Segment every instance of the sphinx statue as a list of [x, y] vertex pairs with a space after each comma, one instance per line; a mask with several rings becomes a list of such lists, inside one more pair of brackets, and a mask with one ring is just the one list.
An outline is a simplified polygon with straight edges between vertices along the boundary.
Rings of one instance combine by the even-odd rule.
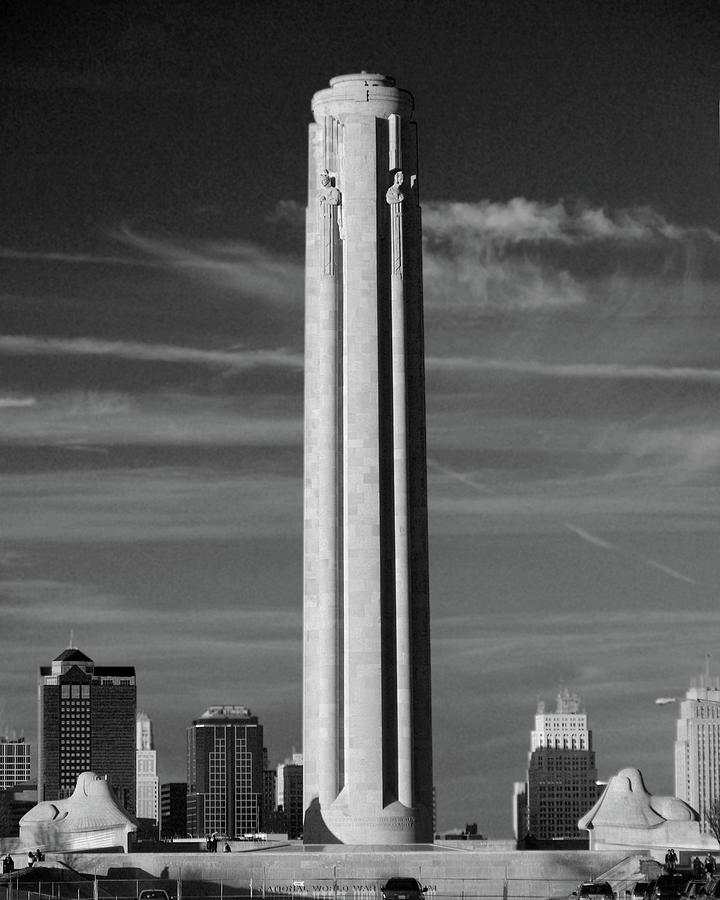
[[610, 850], [622, 848], [630, 850], [664, 850], [670, 847], [685, 849], [701, 849], [707, 846], [717, 850], [717, 843], [712, 836], [701, 834], [698, 813], [684, 801], [676, 797], [654, 796], [647, 790], [641, 772], [635, 768], [626, 768], [610, 778], [604, 791], [593, 807], [578, 822], [578, 828], [589, 831], [589, 850]]
[[70, 851], [117, 847], [128, 850], [131, 835], [137, 831], [137, 821], [121, 807], [107, 781], [90, 771], [79, 774], [72, 796], [67, 798], [40, 802], [20, 819], [20, 841], [22, 846], [30, 846], [52, 851]]

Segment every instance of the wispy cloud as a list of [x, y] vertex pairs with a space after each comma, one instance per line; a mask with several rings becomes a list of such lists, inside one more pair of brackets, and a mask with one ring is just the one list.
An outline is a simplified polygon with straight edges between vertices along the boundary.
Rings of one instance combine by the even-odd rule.
[[680, 420], [675, 424], [666, 420], [659, 423], [653, 428], [647, 427], [646, 423], [641, 423], [636, 427], [626, 426], [604, 431], [600, 447], [621, 449], [623, 453], [623, 468], [625, 472], [633, 466], [661, 466], [676, 478], [683, 480], [703, 472], [711, 472], [720, 467], [720, 425], [714, 421], [712, 413], [708, 412], [704, 417], [705, 421]]
[[112, 446], [243, 446], [299, 447], [302, 435], [301, 404], [290, 405], [287, 400], [268, 394], [245, 408], [232, 398], [163, 391], [130, 394], [110, 391], [70, 391], [36, 396], [32, 405], [0, 409], [0, 445], [27, 444], [96, 449]]
[[613, 544], [597, 536], [590, 533], [584, 529], [569, 523], [564, 523], [566, 528], [570, 531], [575, 534], [583, 540], [593, 545], [609, 550], [614, 550], [617, 548]]
[[610, 308], [656, 310], [659, 304], [693, 299], [697, 282], [710, 270], [717, 276], [720, 234], [710, 229], [678, 226], [650, 207], [619, 209], [596, 208], [580, 202], [543, 203], [519, 197], [504, 203], [426, 203], [423, 213], [426, 289], [429, 310], [442, 309], [447, 313], [463, 309], [495, 314], [574, 311], [595, 303], [605, 310]]
[[236, 241], [232, 242], [190, 241], [144, 234], [124, 226], [112, 234], [116, 239], [156, 260], [163, 260], [165, 264], [194, 277], [249, 294], [277, 306], [296, 306], [302, 303], [304, 279], [304, 267], [302, 261], [274, 253], [268, 249], [249, 242]]
[[31, 407], [35, 405], [36, 401], [34, 397], [11, 397], [0, 397], [0, 409], [19, 409]]
[[75, 338], [71, 339], [49, 338], [39, 336], [5, 335], [0, 337], [0, 352], [10, 355], [63, 356], [106, 356], [139, 361], [179, 363], [217, 367], [226, 369], [247, 370], [263, 366], [302, 369], [303, 355], [280, 348], [275, 350], [247, 349], [200, 349], [188, 347], [123, 341], [107, 341], [91, 338]]
[[[63, 631], [71, 622], [81, 622], [91, 625], [105, 622], [111, 625], [121, 622], [128, 611], [122, 597], [110, 594], [100, 588], [88, 585], [40, 579], [30, 577], [22, 580], [0, 580], [0, 595], [3, 599], [3, 614], [8, 628], [12, 628], [16, 623], [26, 623], [29, 613], [49, 629], [62, 626]], [[138, 616], [142, 619], [143, 612], [138, 610]]]
[[[614, 609], [609, 617], [607, 610], [585, 606], [568, 610], [546, 610], [533, 624], [533, 634], [518, 626], [518, 619], [527, 615], [523, 607], [516, 612], [494, 612], [480, 606], [471, 613], [455, 614], [436, 610], [433, 617], [434, 643], [453, 652], [442, 652], [441, 657], [445, 665], [454, 666], [460, 655], [470, 657], [477, 655], [478, 639], [488, 643], [487, 652], [498, 659], [506, 657], [512, 665], [513, 655], [507, 650], [525, 645], [530, 641], [547, 647], [542, 656], [552, 657], [554, 651], [552, 645], [567, 646], [569, 637], [590, 632], [602, 633], [608, 650], [622, 652], [631, 646], [646, 645], [651, 648], [661, 636], [686, 628], [695, 633], [720, 625], [720, 610], [655, 607], [649, 604], [643, 608], [644, 622], [642, 633], [637, 630], [637, 609]], [[503, 646], [496, 644], [500, 638], [508, 643]]]
[[267, 453], [261, 463], [245, 466], [242, 474], [224, 473], [201, 468], [104, 469], [101, 476], [92, 477], [82, 470], [0, 476], [0, 501], [3, 511], [3, 531], [18, 544], [24, 541], [96, 542], [113, 541], [218, 539], [267, 536], [297, 536], [302, 513], [300, 476], [268, 470]]
[[680, 572], [666, 565], [649, 558], [643, 558], [639, 555], [626, 553], [621, 546], [612, 543], [570, 523], [565, 523], [565, 527], [583, 540], [593, 545], [609, 551], [623, 555], [630, 559], [634, 559], [671, 577], [689, 584], [696, 585], [699, 583], [695, 579]]
[[646, 559], [645, 561], [646, 565], [656, 569], [680, 581], [691, 584], [697, 584], [696, 580], [668, 566], [651, 559]]
[[423, 222], [425, 232], [430, 240], [449, 238], [454, 243], [465, 243], [476, 240], [502, 245], [525, 243], [555, 242], [567, 245], [575, 245], [601, 241], [614, 241], [623, 243], [652, 242], [659, 240], [677, 241], [701, 237], [720, 243], [720, 234], [705, 228], [685, 228], [674, 224], [648, 205], [614, 210], [594, 207], [580, 201], [547, 203], [517, 197], [503, 203], [486, 200], [478, 203], [432, 203], [424, 205]]
[[496, 371], [547, 377], [589, 379], [686, 381], [701, 382], [720, 382], [720, 368], [670, 366], [634, 365], [610, 363], [554, 363], [520, 359], [491, 359], [476, 357], [448, 357], [429, 356], [426, 361], [428, 367], [436, 370], [465, 371]]
[[[144, 599], [132, 594], [113, 594], [94, 585], [28, 577], [22, 580], [0, 579], [0, 595], [3, 599], [3, 614], [6, 627], [11, 628], [27, 621], [28, 611], [49, 630], [65, 630], [69, 623], [81, 623], [83, 628], [94, 628], [123, 623], [130, 615], [138, 628], [152, 627], [161, 620], [161, 609], [148, 607]], [[242, 632], [241, 641], [250, 646], [264, 639], [268, 642], [295, 640], [300, 629], [300, 610], [253, 607], [252, 602], [235, 600], [224, 609], [214, 602], [212, 618], [208, 618], [205, 608], [193, 605], [173, 608], [173, 625], [185, 636], [176, 642], [177, 652], [190, 651], [194, 640], [202, 639], [210, 652], [227, 653], [238, 646], [238, 630]], [[238, 604], [242, 609], [242, 626], [238, 626]]]
[[33, 251], [17, 248], [0, 246], [0, 259], [11, 260], [55, 263], [57, 262], [78, 265], [110, 265], [147, 268], [159, 265], [151, 259], [138, 257], [120, 256], [111, 254], [75, 253], [55, 251]]

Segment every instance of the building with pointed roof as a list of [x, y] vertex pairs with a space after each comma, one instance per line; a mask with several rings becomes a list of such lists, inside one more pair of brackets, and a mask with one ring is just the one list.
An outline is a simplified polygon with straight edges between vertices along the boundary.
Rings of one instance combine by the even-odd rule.
[[136, 683], [134, 666], [100, 666], [78, 648], [71, 646], [62, 651], [49, 666], [40, 666], [38, 689], [38, 801], [55, 800], [70, 797], [75, 789], [79, 775], [87, 771], [95, 771], [109, 782], [120, 804], [131, 814], [135, 814], [136, 792]]

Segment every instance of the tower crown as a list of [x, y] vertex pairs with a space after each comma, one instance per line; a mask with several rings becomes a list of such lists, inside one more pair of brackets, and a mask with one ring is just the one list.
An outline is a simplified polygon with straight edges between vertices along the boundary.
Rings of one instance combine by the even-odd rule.
[[366, 70], [359, 73], [346, 74], [334, 77], [329, 82], [331, 87], [347, 82], [361, 82], [365, 87], [369, 85], [373, 87], [382, 86], [395, 86], [395, 79], [390, 76], [376, 73], [368, 73]]
[[329, 115], [341, 119], [349, 115], [368, 115], [385, 118], [390, 115], [397, 114], [411, 118], [414, 108], [413, 96], [409, 91], [397, 88], [392, 77], [374, 73], [361, 72], [338, 76], [330, 79], [330, 87], [315, 93], [312, 100], [312, 110], [316, 121], [320, 122], [322, 117]]
[[92, 674], [94, 667], [94, 661], [77, 648], [71, 647], [65, 650], [56, 657], [52, 663], [52, 675], [58, 675], [63, 674], [74, 667], [78, 667], [83, 671]]

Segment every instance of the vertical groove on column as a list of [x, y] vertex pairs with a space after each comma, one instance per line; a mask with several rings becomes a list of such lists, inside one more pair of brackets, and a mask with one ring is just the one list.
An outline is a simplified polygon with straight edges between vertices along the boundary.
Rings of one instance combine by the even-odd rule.
[[382, 746], [382, 798], [384, 807], [398, 798], [397, 770], [397, 693], [396, 648], [395, 581], [393, 433], [391, 285], [390, 238], [388, 207], [385, 201], [388, 179], [386, 166], [391, 144], [390, 132], [387, 118], [377, 118], [376, 123], [376, 164], [377, 246], [376, 259], [377, 273], [378, 369], [379, 505], [379, 544], [381, 571], [380, 576], [381, 660]]
[[394, 114], [390, 119], [390, 143], [389, 162], [395, 165], [392, 173], [393, 183], [387, 190], [386, 199], [390, 212], [390, 256], [392, 395], [393, 506], [394, 572], [396, 662], [397, 748], [397, 799], [406, 806], [413, 806], [412, 776], [412, 727], [410, 662], [411, 658], [409, 585], [408, 517], [406, 386], [406, 337], [404, 279], [403, 192], [401, 162], [401, 118]]

